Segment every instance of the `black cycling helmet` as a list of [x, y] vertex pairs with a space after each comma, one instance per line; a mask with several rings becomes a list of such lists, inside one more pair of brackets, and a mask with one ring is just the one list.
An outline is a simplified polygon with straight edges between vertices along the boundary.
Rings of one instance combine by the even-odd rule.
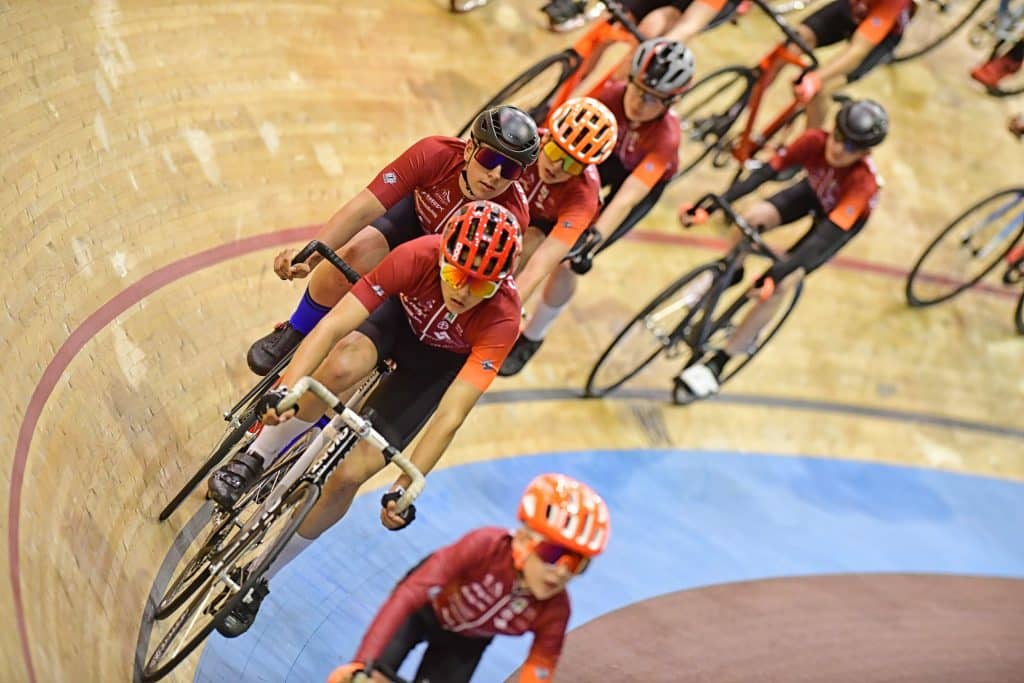
[[525, 167], [532, 165], [538, 159], [540, 140], [536, 124], [532, 118], [523, 111], [513, 106], [501, 105], [483, 111], [474, 121], [471, 131], [472, 139], [488, 146]]
[[884, 108], [873, 100], [865, 99], [863, 100], [851, 100], [843, 104], [836, 116], [835, 126], [844, 142], [855, 148], [866, 149], [876, 146], [884, 140], [888, 132], [889, 124], [888, 116]]

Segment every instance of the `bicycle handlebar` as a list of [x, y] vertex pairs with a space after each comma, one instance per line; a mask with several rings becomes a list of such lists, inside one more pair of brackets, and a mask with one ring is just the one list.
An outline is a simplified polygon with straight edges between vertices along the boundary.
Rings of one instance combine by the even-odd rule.
[[390, 681], [394, 683], [408, 683], [405, 679], [401, 678], [391, 669], [383, 665], [370, 661], [363, 670], [356, 673], [352, 680], [353, 683], [370, 683], [372, 680], [371, 676], [375, 673], [379, 673], [383, 675]]
[[811, 64], [802, 71], [801, 75], [818, 68], [819, 63], [811, 48], [807, 45], [797, 32], [787, 23], [781, 15], [777, 13], [767, 4], [766, 0], [751, 0], [752, 3], [758, 6], [783, 33], [789, 41], [795, 44], [809, 59]]
[[281, 413], [295, 406], [299, 399], [307, 392], [311, 392], [331, 407], [357, 436], [382, 451], [386, 462], [393, 462], [411, 479], [411, 483], [396, 504], [399, 512], [406, 510], [421, 493], [425, 485], [425, 480], [421, 471], [404, 455], [395, 448], [378, 432], [373, 428], [370, 422], [348, 407], [334, 394], [321, 383], [309, 376], [305, 376], [300, 379], [278, 404], [277, 411]]
[[637, 27], [633, 22], [629, 14], [622, 6], [618, 0], [603, 0], [603, 3], [615, 22], [620, 24], [638, 40], [638, 42], [643, 42], [647, 39], [644, 35], [640, 33]]
[[346, 278], [350, 283], [354, 284], [360, 279], [360, 275], [328, 246], [320, 241], [314, 239], [302, 248], [293, 258], [291, 262], [293, 266], [306, 261], [314, 252], [319, 254], [336, 268], [344, 274]]
[[736, 213], [730, 202], [719, 195], [709, 192], [694, 203], [692, 211], [707, 204], [720, 208], [730, 221], [737, 226], [746, 239], [755, 245], [756, 249], [773, 260], [779, 260], [779, 256], [764, 241], [759, 232], [750, 226], [743, 217]]

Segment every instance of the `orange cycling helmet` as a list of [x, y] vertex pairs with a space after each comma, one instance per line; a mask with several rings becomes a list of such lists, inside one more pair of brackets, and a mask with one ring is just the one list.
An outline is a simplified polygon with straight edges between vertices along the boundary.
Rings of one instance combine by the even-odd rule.
[[[518, 518], [529, 528], [547, 540], [562, 546], [587, 558], [595, 557], [605, 549], [610, 532], [610, 515], [606, 504], [600, 496], [586, 484], [562, 474], [543, 474], [532, 480], [521, 498], [518, 510]], [[517, 558], [517, 565], [521, 566], [524, 558]]]
[[468, 203], [448, 220], [442, 232], [442, 247], [445, 260], [469, 276], [492, 281], [503, 280], [514, 271], [521, 248], [520, 228], [514, 215], [502, 206], [489, 201], [480, 200]]
[[576, 160], [582, 164], [600, 164], [610, 156], [615, 146], [617, 138], [617, 124], [614, 114], [602, 103], [590, 97], [569, 99], [551, 114], [549, 128], [553, 140]]

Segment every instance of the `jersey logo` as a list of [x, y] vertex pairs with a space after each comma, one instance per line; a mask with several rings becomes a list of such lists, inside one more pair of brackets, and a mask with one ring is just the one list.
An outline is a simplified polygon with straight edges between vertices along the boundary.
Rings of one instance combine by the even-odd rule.
[[386, 292], [379, 284], [374, 284], [370, 286], [372, 290], [379, 298], [386, 298]]
[[450, 193], [448, 189], [441, 190], [440, 197], [441, 201], [446, 204], [450, 203]]
[[484, 359], [481, 363], [483, 370], [489, 372], [494, 372], [496, 369], [495, 365], [493, 361], [488, 359]]
[[537, 678], [541, 680], [545, 680], [549, 678], [550, 674], [549, 669], [543, 668], [535, 668], [534, 672]]
[[397, 174], [393, 172], [389, 171], [383, 174], [382, 179], [384, 183], [389, 184], [397, 184]]

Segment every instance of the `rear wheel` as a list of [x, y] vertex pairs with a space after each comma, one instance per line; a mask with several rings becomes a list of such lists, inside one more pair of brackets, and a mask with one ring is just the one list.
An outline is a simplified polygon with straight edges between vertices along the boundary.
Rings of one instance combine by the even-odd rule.
[[251, 531], [243, 532], [244, 523], [236, 524], [234, 537], [216, 554], [210, 568], [194, 596], [176, 613], [174, 619], [156, 623], [166, 626], [159, 635], [154, 632], [156, 643], [148, 657], [142, 671], [142, 680], [156, 681], [168, 674], [206, 639], [220, 621], [252, 590], [286, 543], [297, 530], [319, 497], [320, 488], [304, 481], [275, 507], [262, 515]]
[[891, 63], [895, 64], [916, 58], [935, 48], [950, 37], [966, 24], [978, 11], [986, 0], [924, 0], [919, 3], [913, 18], [906, 27], [903, 35], [895, 49]]
[[727, 150], [727, 134], [747, 104], [755, 77], [751, 70], [743, 67], [727, 67], [713, 72], [700, 80], [671, 107], [680, 120], [679, 168], [674, 178], [679, 178], [692, 170], [714, 150]]
[[580, 65], [581, 59], [578, 53], [570, 48], [560, 53], [546, 57], [520, 74], [485, 103], [467, 122], [458, 133], [459, 138], [465, 136], [480, 113], [489, 108], [502, 104], [513, 105], [527, 112], [538, 122], [542, 121], [546, 118], [552, 97], [558, 89]]
[[1014, 316], [1016, 328], [1018, 333], [1024, 335], [1024, 292], [1023, 292], [1017, 303]]
[[908, 303], [916, 307], [928, 306], [950, 299], [981, 280], [1003, 259], [1024, 234], [1024, 188], [1012, 188], [995, 193], [981, 200], [966, 210], [941, 231], [923, 253], [914, 266], [908, 278], [905, 290]]

